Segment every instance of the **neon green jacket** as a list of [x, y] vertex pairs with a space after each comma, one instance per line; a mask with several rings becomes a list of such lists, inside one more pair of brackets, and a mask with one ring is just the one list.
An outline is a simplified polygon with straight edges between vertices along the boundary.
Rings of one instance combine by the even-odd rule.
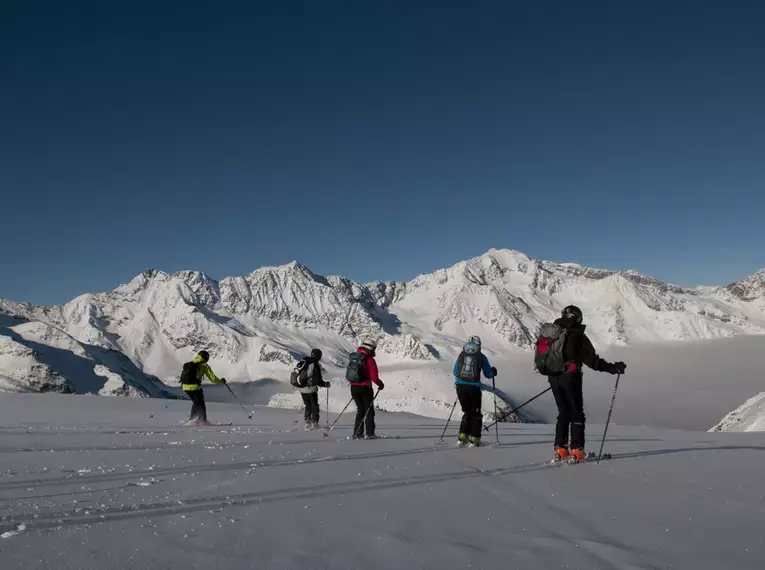
[[183, 391], [197, 391], [201, 389], [201, 381], [205, 375], [212, 382], [216, 384], [221, 384], [223, 383], [213, 372], [209, 365], [203, 361], [201, 356], [197, 355], [193, 360], [194, 363], [198, 364], [196, 378], [199, 382], [195, 384], [183, 384]]

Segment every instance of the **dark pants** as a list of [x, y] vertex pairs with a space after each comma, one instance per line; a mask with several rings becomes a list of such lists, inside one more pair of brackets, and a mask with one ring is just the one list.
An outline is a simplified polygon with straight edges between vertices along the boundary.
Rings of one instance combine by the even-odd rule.
[[[367, 436], [375, 435], [375, 411], [373, 405], [374, 392], [372, 386], [351, 386], [351, 395], [357, 407], [357, 412], [355, 421], [354, 434], [357, 437], [363, 437], [365, 428]], [[366, 413], [366, 422], [364, 422], [364, 417]]]
[[198, 390], [185, 392], [192, 401], [192, 406], [190, 420], [207, 421], [206, 408], [203, 391], [204, 390], [200, 389]]
[[482, 420], [483, 418], [481, 409], [482, 403], [482, 394], [480, 386], [470, 386], [457, 384], [456, 388], [457, 394], [463, 413], [462, 420], [460, 426], [460, 433], [464, 433], [468, 436], [473, 436], [480, 439], [482, 430]]
[[558, 415], [556, 427], [555, 446], [568, 447], [569, 437], [569, 428], [571, 433], [571, 449], [584, 448], [585, 442], [585, 416], [583, 408], [582, 373], [566, 374], [555, 377], [550, 377], [549, 380], [558, 410]]
[[301, 393], [302, 399], [305, 406], [304, 418], [306, 422], [311, 422], [318, 423], [320, 414], [319, 407], [319, 397], [318, 393], [308, 393], [310, 394]]

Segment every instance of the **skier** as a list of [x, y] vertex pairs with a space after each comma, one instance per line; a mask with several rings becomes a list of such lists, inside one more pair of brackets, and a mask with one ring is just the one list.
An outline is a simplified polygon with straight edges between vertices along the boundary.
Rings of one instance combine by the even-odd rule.
[[569, 429], [571, 437], [571, 461], [578, 462], [586, 459], [585, 446], [585, 418], [582, 387], [583, 379], [582, 364], [586, 365], [594, 370], [614, 374], [624, 374], [627, 365], [623, 362], [609, 363], [599, 357], [586, 334], [582, 311], [573, 304], [564, 308], [559, 319], [553, 323], [566, 330], [566, 335], [562, 347], [562, 359], [566, 370], [561, 374], [548, 377], [558, 410], [554, 448], [555, 460], [569, 459]]
[[320, 414], [318, 392], [318, 387], [329, 388], [331, 382], [325, 382], [322, 376], [321, 367], [319, 363], [322, 357], [322, 351], [318, 349], [313, 349], [308, 357], [304, 357], [302, 367], [306, 368], [305, 374], [307, 386], [296, 386], [301, 395], [305, 408], [304, 417], [306, 430], [314, 430], [319, 428], [319, 420]]
[[181, 378], [182, 385], [182, 389], [191, 400], [192, 404], [190, 418], [184, 425], [188, 426], [195, 425], [207, 426], [212, 425], [207, 421], [206, 407], [201, 382], [205, 375], [212, 382], [216, 384], [226, 384], [226, 379], [217, 377], [213, 372], [208, 363], [209, 359], [209, 353], [205, 350], [201, 350], [191, 362], [185, 364]]
[[477, 336], [471, 336], [456, 361], [453, 370], [457, 394], [463, 413], [457, 445], [462, 446], [469, 442], [470, 447], [477, 447], [481, 445], [481, 436], [483, 416], [481, 411], [482, 401], [481, 372], [488, 379], [494, 378], [497, 374], [497, 369], [492, 366], [487, 358], [481, 351], [481, 339]]
[[374, 357], [378, 343], [374, 340], [365, 340], [357, 349], [356, 354], [351, 354], [351, 361], [346, 377], [349, 381], [351, 388], [351, 395], [357, 407], [357, 411], [354, 428], [353, 439], [376, 439], [375, 428], [374, 392], [371, 384], [375, 383], [379, 390], [384, 390], [384, 384], [379, 377], [378, 367]]

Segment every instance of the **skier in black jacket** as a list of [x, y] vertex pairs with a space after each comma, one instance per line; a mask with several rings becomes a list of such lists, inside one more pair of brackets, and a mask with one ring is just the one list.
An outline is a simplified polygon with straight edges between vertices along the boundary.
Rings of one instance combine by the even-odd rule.
[[308, 379], [308, 386], [297, 388], [301, 395], [305, 407], [304, 412], [305, 430], [315, 430], [319, 428], [319, 421], [320, 413], [318, 393], [318, 387], [329, 388], [331, 382], [325, 382], [322, 375], [320, 363], [322, 356], [322, 351], [319, 349], [313, 349], [310, 356], [303, 359], [308, 367], [307, 373]]
[[569, 455], [569, 429], [571, 433], [571, 451], [574, 461], [580, 461], [586, 457], [585, 448], [585, 419], [582, 387], [583, 375], [582, 368], [584, 364], [594, 370], [614, 374], [624, 374], [626, 367], [624, 362], [609, 363], [599, 357], [586, 334], [582, 311], [578, 307], [571, 305], [563, 309], [561, 318], [557, 319], [554, 323], [567, 330], [563, 353], [567, 368], [566, 372], [557, 376], [550, 376], [549, 380], [558, 410], [555, 440], [555, 455], [557, 459], [566, 459]]

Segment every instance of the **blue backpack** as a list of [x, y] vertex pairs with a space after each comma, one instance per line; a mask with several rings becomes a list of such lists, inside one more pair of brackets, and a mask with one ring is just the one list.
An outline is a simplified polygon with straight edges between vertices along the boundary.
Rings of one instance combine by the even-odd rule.
[[458, 358], [458, 378], [466, 382], [480, 382], [481, 372], [481, 361], [482, 357], [479, 345], [473, 342], [467, 342], [464, 346], [462, 351]]
[[365, 363], [367, 355], [357, 352], [349, 354], [349, 362], [346, 371], [346, 379], [349, 383], [354, 384], [362, 383], [366, 380], [363, 376], [362, 371], [365, 367]]

